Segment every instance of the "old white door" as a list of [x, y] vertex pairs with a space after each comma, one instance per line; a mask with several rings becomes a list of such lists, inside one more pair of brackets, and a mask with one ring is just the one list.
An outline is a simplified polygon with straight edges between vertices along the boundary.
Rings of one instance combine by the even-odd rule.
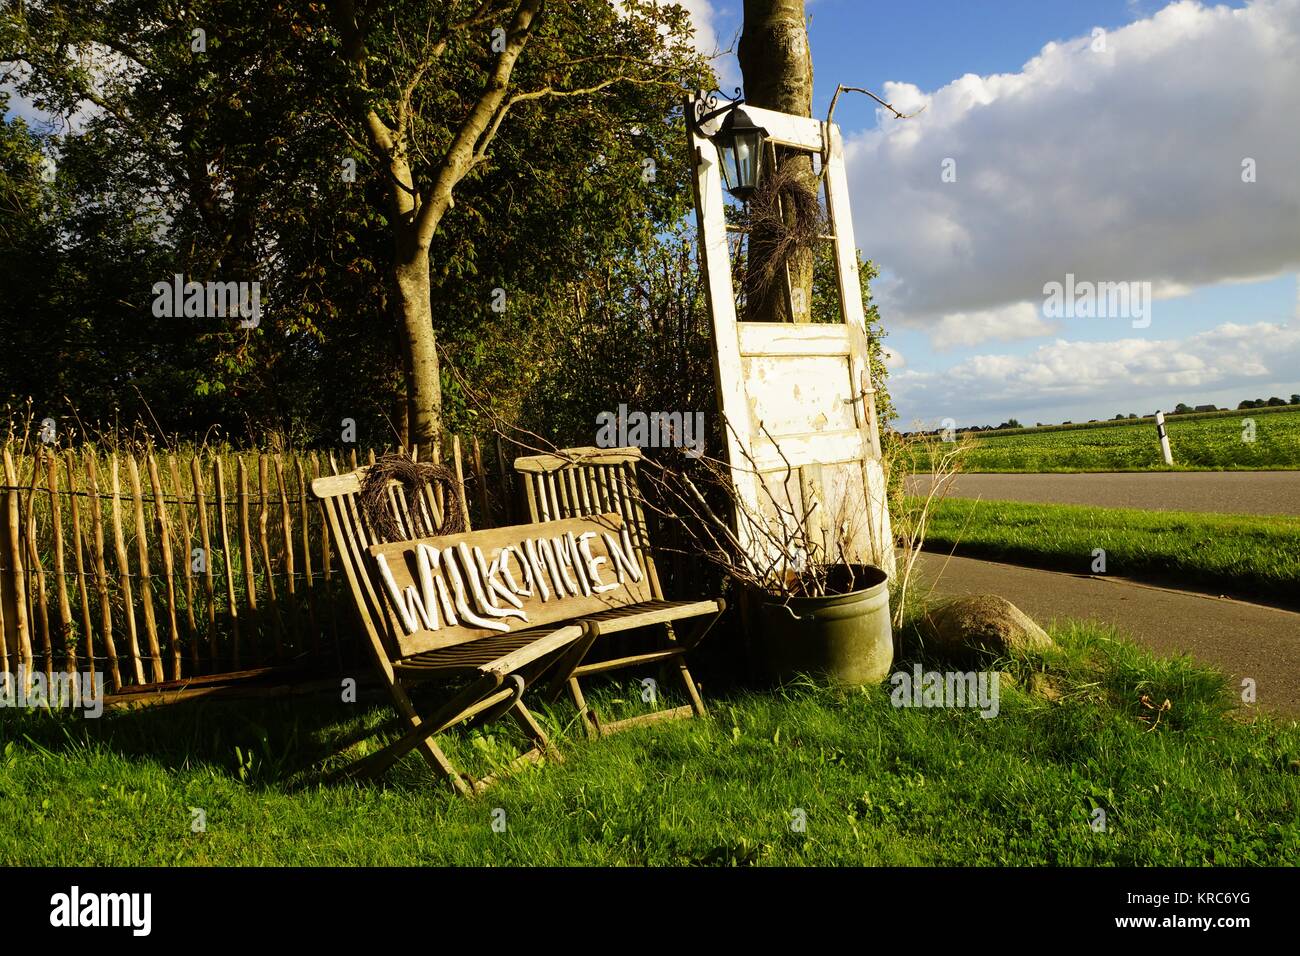
[[719, 157], [715, 146], [697, 131], [691, 134], [699, 238], [714, 333], [715, 365], [722, 413], [727, 424], [728, 457], [738, 494], [750, 514], [775, 516], [774, 499], [798, 515], [808, 515], [814, 541], [821, 536], [827, 556], [880, 566], [893, 575], [894, 558], [856, 254], [844, 168], [842, 140], [837, 127], [811, 119], [744, 106], [754, 123], [765, 128], [775, 145], [800, 149], [825, 159], [825, 200], [829, 216], [841, 321], [835, 324], [739, 321]]

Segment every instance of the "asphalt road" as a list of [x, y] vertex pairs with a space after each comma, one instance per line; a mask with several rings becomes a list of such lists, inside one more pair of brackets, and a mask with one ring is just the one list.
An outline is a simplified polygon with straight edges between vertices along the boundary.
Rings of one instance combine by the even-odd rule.
[[[1024, 502], [1087, 505], [1103, 507], [1267, 515], [1300, 515], [1300, 471], [1243, 471], [1239, 472], [1163, 472], [1041, 474], [964, 474], [956, 477], [948, 493], [952, 497]], [[910, 477], [907, 490], [914, 493], [928, 489], [933, 481], [930, 475]]]
[[918, 560], [923, 595], [933, 586], [933, 597], [988, 593], [1003, 595], [1044, 626], [1057, 619], [1093, 620], [1113, 625], [1160, 655], [1186, 654], [1219, 667], [1231, 675], [1237, 687], [1246, 676], [1255, 679], [1258, 708], [1280, 715], [1300, 718], [1300, 613], [1211, 596], [1154, 587], [1120, 579], [1067, 574], [941, 554], [923, 553]]

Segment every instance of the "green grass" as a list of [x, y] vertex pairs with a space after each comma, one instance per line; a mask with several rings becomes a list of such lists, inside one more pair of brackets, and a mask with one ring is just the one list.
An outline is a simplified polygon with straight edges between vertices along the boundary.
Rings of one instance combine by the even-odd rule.
[[1106, 550], [1106, 573], [1294, 603], [1300, 600], [1300, 518], [1168, 512], [948, 498], [934, 511], [927, 532], [926, 547], [946, 551], [956, 546], [958, 553], [1080, 573], [1090, 573], [1095, 549]]
[[[983, 437], [972, 437], [972, 446], [963, 463], [963, 471], [986, 472], [1056, 472], [1164, 469], [1155, 428], [1149, 421], [1131, 424], [1029, 431]], [[1214, 416], [1185, 420], [1178, 416], [1167, 418], [1167, 429], [1176, 469], [1190, 470], [1300, 469], [1300, 409], [1260, 414], [1260, 410], [1244, 411], [1232, 416]], [[1254, 420], [1254, 441], [1243, 441], [1246, 417]]]
[[[382, 717], [382, 708], [319, 702], [216, 703], [105, 715], [99, 722], [14, 711], [0, 715], [0, 858], [11, 864], [297, 864], [650, 865], [1279, 864], [1300, 858], [1300, 726], [1231, 713], [1225, 678], [1186, 659], [1154, 659], [1109, 630], [1071, 623], [1053, 630], [1062, 650], [1041, 658], [1000, 662], [1006, 673], [998, 717], [983, 720], [974, 709], [894, 709], [886, 685], [842, 694], [809, 685], [712, 699], [709, 718], [650, 726], [591, 743], [574, 735], [571, 709], [546, 714], [568, 757], [567, 763], [528, 770], [470, 802], [431, 785], [423, 764], [409, 757], [379, 785], [301, 783], [300, 764], [322, 752], [323, 743]], [[485, 765], [502, 758], [504, 740], [461, 734], [448, 743]], [[206, 811], [206, 833], [191, 833], [192, 807]], [[1156, 724], [1144, 699], [1171, 705]], [[1107, 811], [1105, 833], [1090, 826], [1097, 808]], [[806, 832], [791, 829], [797, 809], [806, 813]], [[505, 833], [492, 830], [496, 809], [504, 811]], [[1047, 682], [1058, 699], [1027, 689]]]

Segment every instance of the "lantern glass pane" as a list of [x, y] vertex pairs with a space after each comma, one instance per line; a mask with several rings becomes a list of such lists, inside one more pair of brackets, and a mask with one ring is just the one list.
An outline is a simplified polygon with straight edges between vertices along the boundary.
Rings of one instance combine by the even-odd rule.
[[735, 138], [734, 150], [735, 154], [736, 176], [735, 187], [742, 189], [749, 189], [755, 185], [756, 177], [757, 150], [755, 148], [756, 137], [749, 133], [738, 133]]
[[719, 145], [719, 152], [722, 162], [722, 173], [725, 187], [729, 192], [734, 190], [738, 181], [738, 174], [736, 164], [736, 153], [733, 141]]

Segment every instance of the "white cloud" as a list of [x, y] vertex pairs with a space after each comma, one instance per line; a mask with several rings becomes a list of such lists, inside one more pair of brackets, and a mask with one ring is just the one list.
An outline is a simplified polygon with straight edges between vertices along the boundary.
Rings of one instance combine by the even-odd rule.
[[954, 347], [973, 346], [990, 339], [1004, 341], [1048, 335], [1056, 331], [1057, 325], [1044, 319], [1037, 304], [1022, 302], [1003, 307], [974, 312], [956, 312], [943, 315], [929, 331], [935, 348], [942, 351]]
[[882, 343], [881, 348], [881, 356], [887, 368], [892, 372], [900, 370], [906, 367], [906, 361], [903, 355], [896, 350]]
[[693, 46], [699, 52], [710, 58], [722, 89], [727, 90], [740, 84], [738, 68], [734, 54], [723, 53], [723, 48], [729, 45], [730, 41], [722, 41], [719, 36], [719, 13], [711, 0], [654, 0], [659, 5], [674, 3], [682, 7], [689, 15], [694, 27]]
[[[1258, 0], [1242, 10], [1179, 0], [1147, 18], [1107, 33], [1104, 53], [1091, 50], [1091, 35], [1048, 45], [1019, 72], [982, 77], [969, 74], [932, 93], [904, 83], [886, 83], [883, 95], [905, 113], [926, 105], [919, 117], [904, 121], [881, 117], [879, 128], [851, 136], [847, 156], [858, 243], [884, 270], [876, 289], [887, 321], [927, 328], [941, 345], [1044, 335], [1051, 329], [1030, 320], [1027, 309], [1041, 304], [1043, 284], [1072, 273], [1084, 281], [1150, 281], [1158, 297], [1181, 294], [1206, 284], [1276, 276], [1300, 268], [1300, 121], [1300, 0]], [[956, 182], [941, 181], [942, 163], [956, 160]], [[1254, 159], [1256, 182], [1242, 182], [1242, 163]]]
[[689, 13], [695, 27], [694, 44], [698, 51], [711, 55], [717, 51], [719, 46], [715, 26], [715, 13], [711, 0], [674, 0]]
[[1040, 409], [1078, 404], [1096, 408], [1099, 402], [1126, 405], [1178, 391], [1189, 400], [1210, 392], [1241, 387], [1244, 397], [1264, 384], [1294, 382], [1300, 373], [1300, 324], [1257, 323], [1246, 325], [1229, 323], [1182, 339], [1160, 340], [1133, 338], [1105, 342], [1054, 340], [1024, 355], [988, 354], [972, 356], [941, 372], [904, 371], [890, 377], [891, 394], [926, 420], [948, 416], [968, 418], [984, 413], [1023, 409], [1038, 415]]

